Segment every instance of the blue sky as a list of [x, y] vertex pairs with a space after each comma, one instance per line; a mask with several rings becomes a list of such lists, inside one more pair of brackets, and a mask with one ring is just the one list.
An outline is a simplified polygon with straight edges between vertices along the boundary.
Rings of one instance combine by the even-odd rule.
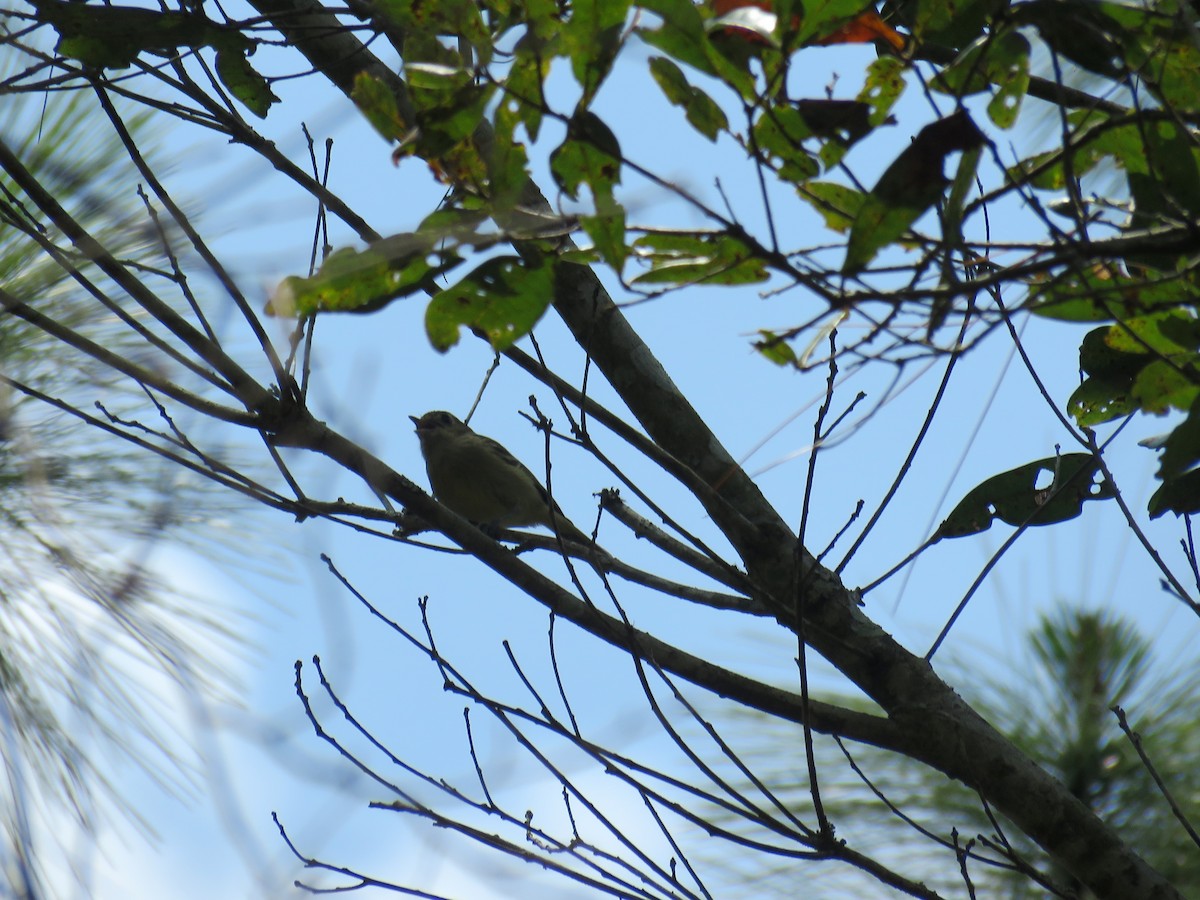
[[[116, 822], [102, 829], [93, 870], [77, 897], [279, 897], [300, 871], [279, 840], [269, 813], [277, 811], [304, 852], [453, 896], [479, 898], [514, 896], [489, 856], [466, 853], [444, 833], [364, 806], [387, 793], [355, 773], [312, 734], [293, 691], [293, 661], [304, 660], [308, 690], [317, 692], [309, 660], [317, 653], [339, 692], [388, 745], [469, 790], [477, 788], [462, 734], [462, 699], [443, 693], [439, 673], [376, 622], [327, 572], [318, 555], [325, 552], [372, 602], [419, 633], [417, 598], [426, 595], [441, 649], [475, 678], [506, 693], [519, 690], [499, 643], [505, 639], [541, 679], [546, 679], [544, 611], [469, 558], [396, 545], [323, 522], [294, 523], [282, 514], [255, 513], [258, 572], [220, 567], [163, 547], [156, 561], [194, 591], [236, 608], [247, 651], [227, 656], [245, 689], [238, 708], [217, 704], [198, 716], [165, 679], [161, 689], [185, 733], [200, 739], [199, 778], [185, 800], [165, 796], [133, 770], [116, 771], [159, 839]], [[756, 328], [786, 326], [809, 316], [818, 300], [795, 292], [763, 299], [755, 288], [688, 290], [626, 311], [655, 354], [738, 460], [801, 409], [803, 413], [745, 462], [783, 513], [798, 522], [814, 409], [824, 389], [825, 372], [800, 373], [768, 364], [749, 346]], [[1093, 503], [1078, 520], [1027, 533], [973, 600], [945, 648], [1000, 667], [1041, 612], [1064, 600], [1119, 610], [1155, 638], [1165, 659], [1188, 651], [1196, 621], [1157, 589], [1158, 578], [1111, 503]], [[423, 336], [423, 301], [409, 298], [371, 316], [324, 317], [317, 326], [310, 400], [316, 414], [421, 484], [427, 483], [408, 415], [439, 408], [466, 415], [492, 353], [469, 336], [443, 356]], [[965, 492], [987, 476], [1072, 447], [998, 332], [964, 358], [933, 431], [899, 497], [846, 573], [847, 584], [866, 584], [917, 546]], [[162, 140], [176, 196], [185, 197], [248, 295], [263, 303], [281, 277], [306, 271], [314, 204], [215, 137], [197, 138], [176, 128]], [[393, 168], [387, 147], [340, 96], [301, 78], [277, 86], [282, 102], [261, 127], [292, 159], [304, 160], [301, 121], [319, 141], [334, 137], [331, 186], [384, 234], [413, 229], [442, 191], [415, 159]], [[870, 509], [887, 487], [941, 374], [938, 362], [903, 393], [877, 408], [893, 374], [886, 366], [859, 372], [838, 391], [843, 405], [861, 388], [869, 398], [819, 462], [810, 543], [822, 547], [862, 497]], [[644, 74], [645, 50], [634, 41], [595, 108], [614, 128], [628, 157], [716, 203], [715, 174], [740, 215], [754, 222], [761, 213], [752, 171], [728, 139], [712, 148], [686, 130]], [[913, 650], [923, 651], [1009, 528], [998, 526], [984, 535], [944, 542], [867, 598], [867, 612]], [[746, 623], [621, 585], [621, 600], [639, 625], [741, 672], [792, 684], [794, 644], [763, 622]], [[563, 627], [564, 676], [594, 729], [656, 759], [667, 752], [649, 727], [627, 663]], [[473, 424], [539, 471], [543, 439], [518, 416], [531, 392], [560, 425], [551, 395], [506, 364], [493, 377]], [[555, 817], [557, 787], [523, 761], [496, 727], [480, 720], [478, 736], [498, 790], [541, 820]], [[1079, 327], [1035, 321], [1024, 332], [1041, 374], [1061, 404], [1077, 381]], [[807, 50], [793, 75], [796, 95], [821, 96], [836, 71], [835, 97], [854, 97], [854, 78], [874, 52], [863, 47]], [[613, 483], [609, 474], [574, 449], [555, 448], [555, 496], [581, 528], [594, 518], [594, 492]], [[896, 112], [900, 123], [851, 159], [858, 174], [870, 182], [932, 115], [912, 88]], [[1161, 421], [1133, 423], [1114, 457], [1132, 509], [1144, 510], [1155, 459], [1134, 440], [1166, 429]], [[601, 443], [691, 528], [720, 541], [693, 502], [603, 434]], [[693, 212], [630, 174], [621, 190], [633, 221], [707, 224]], [[550, 315], [536, 333], [562, 375], [579, 380], [583, 357]], [[360, 485], [316, 461], [299, 463], [314, 495], [367, 499]], [[612, 550], [658, 566], [656, 555], [606, 520], [599, 539]], [[812, 229], [815, 217], [801, 204], [776, 191], [778, 229]], [[525, 896], [567, 896], [563, 884], [516, 867]], [[1178, 568], [1177, 524], [1167, 519], [1147, 528]], [[1020, 210], [999, 208], [991, 221], [998, 236], [1023, 232]], [[635, 801], [610, 794], [631, 829], [643, 828]], [[604, 794], [603, 779], [579, 763], [577, 776]], [[610, 404], [613, 395], [593, 377], [594, 395]], [[339, 247], [353, 239], [335, 225], [331, 243]], [[287, 323], [267, 323], [283, 347]], [[822, 668], [819, 685], [846, 687]], [[551, 557], [538, 564], [558, 575], [562, 562]], [[279, 58], [265, 51], [260, 60], [268, 71]], [[988, 129], [1001, 143], [1022, 138]], [[554, 144], [550, 122], [541, 158]]]

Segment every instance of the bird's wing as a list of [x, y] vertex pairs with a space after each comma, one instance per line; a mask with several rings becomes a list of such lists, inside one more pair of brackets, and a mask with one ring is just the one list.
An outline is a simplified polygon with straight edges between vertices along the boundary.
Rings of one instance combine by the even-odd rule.
[[[536, 489], [542, 501], [548, 508], [552, 502], [540, 479], [534, 475], [532, 471], [511, 454], [502, 444], [488, 437], [479, 436], [489, 444], [503, 463], [513, 468], [516, 473], [524, 476], [515, 483], [522, 483], [531, 482]], [[520, 503], [524, 498], [520, 496], [502, 496], [501, 499], [510, 504]], [[502, 494], [509, 493], [502, 488], [516, 485], [507, 481], [504, 485], [494, 485], [492, 489]], [[561, 510], [555, 502], [554, 507], [556, 514], [561, 514]]]

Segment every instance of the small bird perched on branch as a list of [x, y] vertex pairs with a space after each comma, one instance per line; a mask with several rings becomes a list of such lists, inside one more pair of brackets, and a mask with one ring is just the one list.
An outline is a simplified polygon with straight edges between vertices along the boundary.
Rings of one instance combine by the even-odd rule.
[[412, 416], [434, 496], [447, 507], [477, 525], [492, 529], [520, 526], [543, 525], [558, 532], [564, 540], [592, 547], [593, 541], [569, 521], [532, 472], [495, 440], [478, 434], [452, 414], [441, 410], [428, 412], [419, 418]]

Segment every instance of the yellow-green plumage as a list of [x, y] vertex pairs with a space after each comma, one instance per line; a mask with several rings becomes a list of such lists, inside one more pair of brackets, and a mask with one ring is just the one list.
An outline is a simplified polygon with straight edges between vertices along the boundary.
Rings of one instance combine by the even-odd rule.
[[552, 528], [556, 526], [563, 537], [578, 543], [589, 543], [590, 539], [566, 519], [555, 504], [552, 524], [548, 497], [539, 480], [498, 442], [478, 434], [447, 411], [431, 411], [419, 418], [410, 416], [415, 425], [434, 496], [447, 507], [474, 523], [492, 528], [501, 528], [540, 525]]

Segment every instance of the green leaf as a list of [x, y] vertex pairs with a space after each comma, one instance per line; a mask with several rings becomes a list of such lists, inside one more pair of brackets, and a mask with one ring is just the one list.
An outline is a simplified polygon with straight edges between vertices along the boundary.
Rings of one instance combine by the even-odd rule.
[[964, 110], [925, 127], [884, 173], [857, 213], [850, 232], [843, 272], [849, 275], [860, 271], [876, 256], [879, 250], [900, 238], [918, 218], [940, 199], [947, 185], [944, 173], [944, 159], [950, 152], [975, 149], [983, 143], [984, 137]]
[[1200, 216], [1200, 167], [1193, 134], [1172, 122], [1158, 121], [1138, 130], [1142, 143], [1140, 156], [1130, 161], [1122, 160], [1129, 174], [1129, 182], [1135, 205], [1136, 214], [1133, 227], [1146, 227], [1163, 222], [1191, 221]]
[[615, 135], [599, 117], [587, 110], [576, 111], [568, 125], [566, 141], [552, 152], [550, 159], [551, 171], [560, 188], [573, 199], [578, 199], [578, 188], [584, 184], [589, 185], [598, 207], [607, 201], [612, 201], [614, 185], [620, 181], [621, 152]]
[[630, 0], [572, 0], [571, 15], [563, 29], [563, 44], [576, 79], [583, 89], [583, 96], [579, 103], [580, 107], [588, 107], [609, 72], [619, 50], [622, 32], [630, 5]]
[[382, 80], [363, 71], [356, 73], [350, 96], [352, 100], [371, 125], [388, 141], [399, 141], [405, 137], [411, 125], [406, 123], [400, 112], [395, 96]]
[[444, 206], [425, 218], [416, 232], [392, 235], [371, 243], [366, 249], [340, 248], [326, 257], [317, 273], [310, 277], [291, 276], [283, 281], [267, 305], [267, 313], [278, 316], [306, 316], [318, 312], [371, 312], [393, 300], [422, 290], [432, 295], [440, 291], [435, 281], [463, 263], [462, 249], [488, 247], [498, 241], [495, 234], [479, 232], [477, 227], [489, 217], [482, 200], [468, 195], [459, 206]]
[[761, 340], [755, 342], [753, 347], [768, 360], [778, 365], [796, 365], [798, 360], [786, 338], [768, 330], [759, 330]]
[[1130, 396], [1133, 378], [1105, 377], [1087, 378], [1072, 394], [1067, 403], [1066, 410], [1080, 426], [1091, 427], [1129, 415], [1137, 409], [1137, 405]]
[[633, 279], [633, 284], [666, 284], [689, 285], [693, 284], [736, 285], [761, 282], [769, 278], [766, 266], [743, 241], [724, 232], [671, 232], [642, 235], [634, 243], [634, 252], [638, 259], [651, 267], [649, 271]]
[[[1068, 115], [1068, 122], [1075, 130], [1077, 143], [1087, 148], [1080, 156], [1089, 168], [1106, 156], [1113, 157], [1122, 168], [1132, 172], [1147, 172], [1147, 161], [1141, 123], [1131, 123], [1114, 126], [1108, 117], [1095, 114], [1088, 111], [1077, 111]], [[1082, 174], [1082, 169], [1075, 165], [1076, 175]]]
[[503, 218], [510, 212], [520, 206], [529, 182], [528, 158], [523, 143], [514, 140], [515, 118], [512, 112], [501, 109], [495, 115], [495, 128], [491, 151], [484, 160], [487, 170], [487, 198], [493, 212]]
[[409, 96], [413, 109], [415, 129], [404, 135], [403, 152], [440, 164], [452, 181], [479, 184], [485, 177], [485, 165], [470, 141], [497, 89], [495, 83], [477, 83], [459, 51], [448, 46], [438, 35], [421, 30], [405, 32], [402, 55], [409, 84]]
[[1036, 280], [1030, 283], [1030, 293], [1025, 306], [1037, 315], [1052, 319], [1081, 322], [1111, 321], [1115, 318], [1131, 315], [1133, 310], [1151, 307], [1160, 302], [1178, 302], [1177, 289], [1147, 283], [1144, 278], [1132, 278], [1115, 263], [1099, 263], [1081, 272], [1073, 268], [1047, 280]]
[[838, 232], [845, 232], [849, 230], [868, 196], [850, 187], [828, 182], [809, 182], [797, 188], [800, 197], [808, 202], [824, 218], [826, 226]]
[[[1045, 191], [1062, 191], [1066, 183], [1061, 160], [1062, 155], [1060, 151], [1046, 151], [1020, 160], [1017, 164], [1007, 169], [1009, 180], [1015, 183], [1027, 183], [1033, 188]], [[1094, 165], [1094, 159], [1091, 164], [1085, 164], [1083, 168], [1074, 170], [1078, 176], [1084, 174]]]
[[[753, 103], [759, 102], [758, 79], [752, 62], [763, 55], [759, 45], [747, 40], [743, 32], [717, 29], [705, 45], [709, 66], [715, 75], [737, 92], [742, 100]], [[781, 53], [774, 53], [767, 61], [768, 79], [782, 58]]]
[[527, 27], [528, 31], [541, 41], [550, 41], [561, 32], [562, 24], [562, 9], [558, 0], [520, 0], [521, 22]]
[[915, 9], [910, 26], [915, 38], [956, 49], [970, 43], [978, 37], [996, 12], [1007, 5], [1007, 0], [914, 0], [912, 5]]
[[873, 109], [870, 104], [860, 100], [838, 100], [819, 98], [804, 98], [793, 101], [793, 105], [811, 134], [820, 138], [835, 140], [848, 147], [870, 133], [874, 127], [872, 120]]
[[[771, 0], [771, 11], [776, 19], [775, 44], [783, 50], [786, 41], [786, 49], [794, 50], [802, 44], [801, 33], [807, 23], [806, 0]], [[809, 0], [814, 6], [827, 0]]]
[[310, 277], [291, 276], [283, 280], [266, 305], [268, 315], [283, 317], [304, 317], [319, 312], [374, 312], [392, 301], [420, 290], [435, 290], [435, 279], [456, 267], [463, 260], [451, 248], [433, 253], [431, 244], [422, 235], [401, 235], [375, 243], [361, 252], [351, 248], [340, 248], [327, 257], [316, 274]]
[[581, 248], [572, 247], [558, 251], [558, 257], [560, 263], [566, 263], [584, 266], [591, 266], [602, 261], [598, 250], [594, 247]]
[[1121, 26], [1103, 12], [1100, 5], [1089, 0], [1032, 0], [1012, 6], [1010, 15], [1017, 25], [1032, 25], [1037, 28], [1041, 37], [1052, 50], [1086, 69], [1111, 78], [1119, 78], [1125, 73], [1124, 54], [1120, 38]]
[[1192, 27], [1176, 3], [1164, 0], [1143, 7], [1119, 2], [1100, 2], [1095, 5], [1108, 18], [1114, 20], [1124, 49], [1125, 65], [1138, 76], [1139, 84], [1149, 90], [1161, 104], [1184, 116], [1200, 109], [1200, 50], [1192, 36]]
[[663, 57], [651, 57], [650, 62], [651, 73], [670, 103], [684, 108], [687, 119], [692, 126], [711, 141], [715, 141], [720, 133], [728, 130], [728, 121], [723, 111], [706, 93], [688, 83], [682, 71], [675, 63]]
[[580, 224], [584, 231], [590, 238], [604, 260], [620, 275], [630, 251], [625, 242], [625, 210], [618, 204], [612, 204], [610, 208], [600, 214], [580, 217]]
[[231, 51], [219, 50], [216, 55], [216, 71], [220, 79], [238, 101], [247, 107], [252, 113], [260, 118], [265, 118], [272, 103], [278, 102], [279, 98], [272, 92], [269, 82], [250, 65], [243, 52], [236, 50]]
[[988, 106], [989, 116], [998, 127], [1007, 128], [1014, 124], [1029, 83], [1029, 41], [1018, 32], [1009, 29], [998, 36], [990, 35], [982, 37], [961, 52], [954, 61], [935, 76], [930, 84], [934, 89], [960, 98], [994, 88], [994, 94]]
[[1131, 352], [1127, 349], [1115, 347], [1112, 340], [1113, 326], [1105, 326], [1091, 331], [1083, 338], [1080, 349], [1080, 369], [1088, 375], [1111, 378], [1132, 378], [1146, 363], [1148, 359], [1144, 351], [1138, 350]]
[[450, 241], [474, 246], [486, 244], [488, 236], [479, 234], [477, 230], [479, 225], [488, 220], [488, 213], [482, 201], [478, 198], [468, 195], [460, 200], [460, 205], [443, 205], [425, 217], [420, 224], [417, 233], [423, 236], [428, 245], [432, 247]]
[[1129, 317], [1108, 329], [1106, 343], [1118, 352], [1190, 357], [1200, 343], [1200, 324], [1191, 312], [1180, 309], [1172, 309], [1146, 315]]
[[[794, 5], [802, 7], [802, 16], [794, 40], [789, 45], [794, 47], [804, 45], [812, 40], [827, 36], [864, 11], [865, 4], [860, 0], [805, 0]], [[785, 22], [792, 21], [790, 16]]]
[[1136, 376], [1132, 385], [1131, 396], [1143, 412], [1161, 415], [1170, 409], [1187, 410], [1200, 393], [1200, 388], [1193, 377], [1189, 377], [1180, 365], [1164, 360], [1152, 360]]
[[1159, 415], [1171, 408], [1189, 409], [1200, 391], [1195, 370], [1199, 323], [1188, 313], [1174, 309], [1151, 315], [1128, 318], [1115, 325], [1094, 329], [1085, 336], [1080, 348], [1080, 368], [1088, 376], [1068, 401], [1068, 411], [1082, 425], [1089, 427], [1138, 410]]
[[517, 256], [501, 256], [487, 260], [455, 285], [437, 294], [431, 301], [426, 312], [426, 331], [435, 349], [443, 353], [458, 342], [460, 327], [465, 326], [484, 334], [497, 351], [505, 350], [531, 330], [553, 300], [554, 265], [546, 259], [536, 266]]
[[218, 77], [231, 94], [257, 117], [264, 118], [272, 104], [278, 101], [267, 80], [250, 65], [247, 59], [257, 44], [232, 27], [210, 21], [202, 13], [154, 10], [110, 5], [89, 5], [55, 0], [33, 0], [39, 15], [60, 33], [59, 52], [95, 68], [127, 68], [144, 52], [164, 56], [176, 55], [182, 48], [212, 47], [215, 51], [215, 66]]
[[962, 223], [967, 196], [975, 188], [977, 168], [983, 148], [975, 147], [963, 153], [946, 201], [942, 217], [944, 239], [951, 246], [960, 247], [962, 243]]
[[540, 41], [530, 33], [526, 33], [517, 44], [512, 65], [505, 80], [505, 87], [500, 100], [501, 109], [523, 124], [531, 140], [537, 140], [543, 115], [541, 105], [544, 81], [550, 70], [550, 63], [555, 54], [556, 46]]
[[414, 154], [426, 159], [436, 159], [471, 138], [483, 118], [487, 106], [497, 88], [493, 85], [478, 85], [469, 80], [456, 82], [452, 79], [441, 79], [438, 89], [411, 89], [410, 96], [414, 102], [419, 131], [411, 149]]
[[1178, 514], [1194, 512], [1200, 509], [1200, 471], [1196, 468], [1200, 460], [1200, 396], [1193, 401], [1186, 418], [1164, 439], [1158, 476], [1164, 483], [1151, 499], [1149, 506], [1151, 517], [1158, 517], [1169, 510]]
[[[987, 530], [995, 519], [1014, 526], [1051, 524], [1075, 518], [1081, 513], [1084, 502], [1114, 496], [1113, 488], [1103, 479], [1096, 485], [1095, 479], [1100, 470], [1094, 458], [1087, 453], [1074, 453], [1038, 460], [991, 477], [969, 492], [937, 529], [934, 539], [962, 537]], [[1047, 473], [1045, 486], [1037, 487], [1042, 473]]]
[[868, 121], [873, 128], [889, 121], [890, 112], [902, 94], [906, 86], [904, 62], [896, 57], [882, 56], [871, 63], [868, 69], [864, 85], [856, 100], [867, 104], [871, 111]]
[[692, 0], [639, 0], [638, 6], [658, 16], [662, 20], [658, 29], [639, 28], [635, 31], [645, 43], [706, 74], [716, 76], [716, 69], [710, 58], [711, 48], [700, 9]]
[[[414, 35], [434, 37], [452, 35], [462, 37], [470, 43], [479, 62], [485, 65], [492, 59], [493, 43], [489, 29], [483, 19], [480, 6], [475, 0], [422, 0], [418, 3], [411, 0], [373, 0], [372, 13], [394, 23], [407, 33], [406, 42]], [[406, 52], [404, 58], [407, 63], [411, 58]], [[459, 58], [460, 65], [466, 61]]]
[[223, 50], [248, 52], [253, 46], [252, 42], [235, 29], [211, 21], [201, 13], [155, 10], [112, 5], [89, 5], [61, 0], [31, 0], [39, 19], [52, 25], [60, 35], [59, 50], [63, 55], [98, 68], [127, 68], [143, 51], [158, 55], [173, 55], [182, 47], [212, 46]]
[[473, 82], [473, 74], [459, 65], [448, 65], [444, 63], [411, 62], [405, 66], [405, 76], [410, 88], [420, 90], [443, 91], [457, 90]]
[[793, 107], [780, 105], [765, 108], [753, 125], [753, 133], [757, 147], [777, 160], [779, 177], [796, 184], [805, 182], [819, 173], [820, 168], [816, 160], [802, 148], [802, 142], [814, 134], [799, 111]]
[[1200, 513], [1200, 470], [1193, 470], [1164, 482], [1153, 495], [1148, 504], [1148, 510], [1151, 518], [1156, 518], [1167, 512], [1173, 512], [1178, 515]]

